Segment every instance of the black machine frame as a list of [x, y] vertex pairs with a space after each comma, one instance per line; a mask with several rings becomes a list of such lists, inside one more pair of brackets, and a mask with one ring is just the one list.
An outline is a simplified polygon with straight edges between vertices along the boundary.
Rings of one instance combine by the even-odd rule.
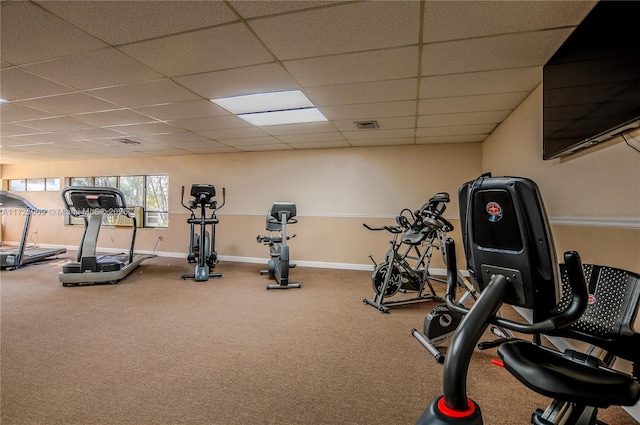
[[[453, 225], [442, 216], [450, 199], [448, 192], [435, 193], [424, 205], [414, 212], [407, 208], [403, 209], [397, 217], [395, 226], [372, 227], [363, 222], [365, 228], [372, 231], [387, 231], [392, 235], [387, 252], [380, 263], [376, 263], [372, 256], [369, 257], [374, 264], [372, 283], [374, 292], [371, 298], [365, 298], [362, 302], [388, 314], [391, 306], [430, 301], [443, 301], [437, 294], [431, 281], [441, 282], [445, 281], [430, 274], [429, 267], [434, 250], [440, 250], [444, 259], [444, 244], [446, 233], [454, 229]], [[396, 300], [384, 300], [399, 292], [406, 293], [410, 292], [414, 295]]]
[[296, 264], [290, 262], [290, 248], [287, 242], [296, 236], [296, 234], [289, 236], [287, 232], [287, 225], [298, 223], [297, 217], [297, 208], [295, 203], [287, 202], [274, 202], [271, 209], [267, 214], [266, 223], [266, 229], [271, 234], [266, 236], [257, 235], [257, 242], [265, 244], [269, 246], [270, 258], [267, 265], [268, 269], [259, 271], [262, 276], [268, 274], [278, 283], [265, 285], [267, 289], [282, 289], [301, 288], [300, 282], [289, 282], [289, 275], [290, 269], [295, 268]]
[[[61, 196], [66, 209], [72, 217], [82, 218], [84, 222], [84, 231], [79, 248], [76, 261], [64, 264], [61, 271], [58, 275], [63, 286], [74, 286], [104, 283], [112, 284], [118, 282], [126, 277], [145, 260], [156, 256], [151, 254], [135, 254], [134, 250], [137, 228], [137, 217], [129, 211], [124, 194], [116, 188], [106, 187], [66, 186], [61, 192]], [[96, 252], [99, 233], [102, 225], [103, 216], [109, 214], [122, 215], [132, 220], [130, 244], [128, 252], [112, 255], [104, 255], [98, 256]]]
[[[226, 188], [222, 189], [223, 201], [221, 205], [217, 205], [215, 186], [210, 184], [193, 184], [190, 190], [190, 194], [194, 199], [189, 201], [187, 206], [184, 202], [185, 186], [181, 190], [181, 203], [183, 207], [190, 211], [190, 217], [186, 220], [190, 227], [189, 250], [187, 260], [189, 264], [195, 264], [195, 272], [181, 275], [182, 280], [191, 279], [198, 281], [206, 281], [210, 278], [222, 278], [222, 273], [209, 271], [219, 262], [216, 249], [216, 226], [219, 222], [215, 212], [226, 204]], [[200, 232], [196, 234], [196, 226], [200, 227]], [[207, 209], [211, 210], [210, 216], [207, 217]], [[200, 216], [196, 217], [196, 210], [200, 211]], [[207, 227], [211, 227], [211, 232], [208, 231]]]
[[36, 207], [25, 198], [16, 194], [4, 190], [0, 190], [0, 210], [4, 213], [9, 210], [13, 209], [21, 211], [20, 215], [24, 216], [24, 223], [20, 241], [18, 247], [3, 248], [0, 252], [0, 270], [14, 270], [23, 266], [55, 257], [66, 252], [66, 248], [51, 248], [29, 247], [28, 240], [32, 217], [35, 215], [46, 215], [48, 211]]
[[[532, 335], [532, 341], [519, 338], [506, 338], [496, 344], [505, 369], [532, 390], [553, 399], [546, 410], [539, 409], [530, 417], [533, 425], [589, 425], [602, 424], [597, 419], [597, 409], [614, 405], [633, 405], [640, 399], [637, 362], [640, 358], [639, 336], [633, 325], [640, 300], [640, 282], [637, 274], [608, 268], [607, 273], [617, 275], [617, 279], [602, 279], [591, 274], [589, 288], [584, 274], [594, 266], [583, 265], [576, 251], [565, 252], [562, 269], [556, 261], [554, 245], [542, 198], [535, 183], [529, 179], [514, 177], [493, 177], [486, 175], [462, 186], [459, 193], [463, 239], [468, 268], [475, 286], [481, 294], [470, 310], [454, 299], [456, 280], [456, 259], [453, 239], [447, 240], [447, 306], [464, 316], [451, 341], [443, 372], [443, 396], [434, 399], [416, 423], [420, 425], [483, 425], [480, 407], [467, 397], [466, 376], [475, 347], [487, 328], [493, 324], [515, 332]], [[566, 350], [562, 352], [541, 345], [541, 335], [560, 336], [593, 344], [588, 351]], [[508, 320], [495, 315], [503, 304], [530, 308], [533, 317], [531, 323]], [[596, 326], [592, 310], [614, 312], [614, 326]], [[617, 357], [635, 363], [630, 375], [609, 368]], [[612, 280], [619, 287], [628, 288], [611, 296]], [[603, 296], [597, 297], [599, 286]]]

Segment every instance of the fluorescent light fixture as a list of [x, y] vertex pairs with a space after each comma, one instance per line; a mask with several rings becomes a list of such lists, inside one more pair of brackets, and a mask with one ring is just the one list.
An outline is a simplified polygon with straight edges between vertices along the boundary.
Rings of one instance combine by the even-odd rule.
[[0, 98], [0, 103], [3, 103], [8, 101], [5, 99]]
[[290, 90], [288, 91], [272, 92], [213, 99], [211, 101], [250, 123], [257, 126], [298, 123], [307, 122], [327, 121], [326, 117], [318, 110], [301, 90]]
[[302, 109], [297, 109], [277, 111], [242, 114], [238, 115], [238, 117], [256, 126], [263, 126], [288, 124], [312, 122], [327, 121], [327, 118], [316, 108], [304, 108]]

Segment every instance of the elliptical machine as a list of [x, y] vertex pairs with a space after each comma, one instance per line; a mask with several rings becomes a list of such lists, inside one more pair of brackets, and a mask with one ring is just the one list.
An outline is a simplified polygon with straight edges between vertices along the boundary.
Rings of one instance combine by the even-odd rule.
[[[206, 281], [210, 278], [220, 278], [223, 273], [213, 273], [209, 270], [214, 268], [218, 260], [215, 248], [215, 235], [216, 225], [219, 221], [215, 215], [216, 211], [223, 207], [226, 201], [225, 194], [225, 188], [222, 189], [223, 202], [219, 207], [215, 199], [216, 191], [214, 185], [204, 184], [193, 184], [191, 188], [190, 194], [194, 199], [190, 200], [187, 206], [184, 202], [184, 193], [185, 187], [182, 185], [181, 198], [181, 202], [182, 206], [190, 211], [190, 216], [187, 222], [190, 226], [189, 253], [187, 259], [189, 264], [195, 263], [195, 273], [191, 274], [182, 274], [181, 279], [193, 279], [196, 281]], [[196, 233], [195, 225], [200, 225], [199, 233]], [[207, 209], [211, 209], [211, 215], [207, 217]], [[200, 210], [200, 216], [196, 217], [195, 211]], [[212, 229], [210, 234], [207, 228], [209, 225]]]
[[[267, 215], [266, 224], [266, 230], [272, 233], [268, 236], [257, 236], [257, 242], [269, 245], [271, 258], [268, 262], [268, 269], [259, 271], [261, 275], [269, 274], [276, 280], [277, 284], [268, 284], [266, 289], [281, 289], [300, 288], [302, 284], [289, 282], [289, 270], [297, 265], [290, 263], [290, 251], [287, 241], [297, 235], [287, 236], [287, 224], [294, 224], [298, 222], [296, 218], [297, 211], [295, 203], [283, 202], [275, 202]], [[277, 236], [272, 232], [278, 232]]]

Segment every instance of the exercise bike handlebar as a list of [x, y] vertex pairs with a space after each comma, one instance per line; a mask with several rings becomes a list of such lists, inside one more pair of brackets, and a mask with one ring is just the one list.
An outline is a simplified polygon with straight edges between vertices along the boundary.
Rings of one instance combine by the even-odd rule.
[[385, 230], [391, 233], [396, 234], [402, 233], [404, 231], [402, 227], [398, 226], [392, 226], [372, 227], [363, 222], [363, 226], [369, 230], [374, 231], [378, 231]]
[[[560, 312], [555, 312], [545, 320], [531, 324], [518, 322], [495, 316], [491, 317], [490, 323], [514, 331], [529, 334], [547, 333], [570, 325], [581, 317], [588, 303], [588, 290], [579, 254], [573, 250], [563, 254], [568, 274], [568, 279], [572, 295], [572, 301], [566, 309]], [[445, 243], [445, 251], [447, 267], [447, 290], [445, 298], [448, 307], [455, 312], [466, 315], [470, 310], [455, 300], [455, 294], [457, 283], [457, 268], [455, 252], [455, 243], [450, 237]]]

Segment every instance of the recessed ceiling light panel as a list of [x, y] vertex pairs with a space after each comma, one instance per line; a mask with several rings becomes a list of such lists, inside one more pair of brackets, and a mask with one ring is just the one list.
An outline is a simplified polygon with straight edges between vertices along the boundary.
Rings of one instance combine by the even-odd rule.
[[323, 121], [328, 120], [324, 116], [306, 96], [301, 90], [290, 90], [288, 91], [272, 92], [213, 99], [211, 101], [250, 123], [257, 126]]
[[327, 118], [316, 108], [305, 108], [301, 109], [297, 109], [280, 111], [266, 112], [243, 114], [239, 114], [238, 117], [256, 126], [263, 126], [289, 124], [300, 123], [327, 121]]

